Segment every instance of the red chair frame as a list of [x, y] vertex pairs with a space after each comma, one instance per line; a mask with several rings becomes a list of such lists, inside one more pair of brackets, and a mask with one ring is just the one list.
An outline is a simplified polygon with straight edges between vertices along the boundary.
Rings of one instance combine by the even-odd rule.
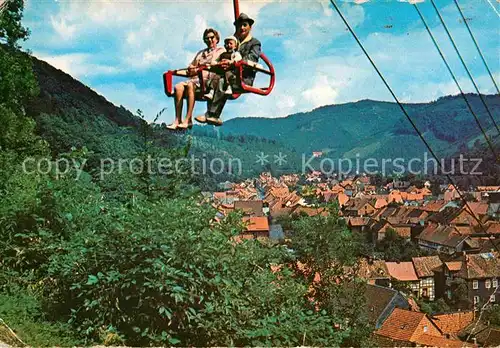
[[[273, 65], [265, 55], [261, 52], [260, 57], [268, 67], [268, 70], [256, 66], [255, 63], [251, 62], [240, 61], [235, 63], [235, 67], [239, 76], [241, 91], [243, 92], [239, 93], [235, 93], [228, 99], [236, 99], [242, 93], [252, 93], [265, 96], [271, 93], [275, 84], [275, 71]], [[269, 86], [260, 88], [248, 85], [243, 82], [243, 70], [244, 68], [253, 70], [270, 76]], [[165, 94], [170, 97], [174, 96], [173, 83], [173, 76], [189, 77], [187, 73], [187, 69], [181, 69], [177, 70], [169, 70], [163, 74], [163, 81]], [[202, 80], [203, 71], [211, 71], [209, 66], [202, 66], [197, 69], [197, 73], [201, 82]], [[203, 98], [204, 92], [204, 85], [202, 82], [201, 87], [201, 92], [197, 93], [196, 100], [201, 101], [206, 100]]]

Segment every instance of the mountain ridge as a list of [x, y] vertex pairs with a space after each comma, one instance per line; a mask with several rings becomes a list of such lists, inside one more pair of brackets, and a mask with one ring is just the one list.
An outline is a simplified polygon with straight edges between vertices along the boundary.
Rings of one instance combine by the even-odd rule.
[[[381, 158], [412, 157], [421, 156], [427, 149], [404, 116], [398, 105], [392, 102], [364, 99], [359, 101], [321, 106], [306, 112], [299, 112], [278, 118], [252, 117], [237, 117], [224, 122], [224, 126], [216, 130], [205, 126], [195, 126], [191, 134], [200, 141], [194, 141], [193, 151], [200, 153], [210, 151], [216, 156], [222, 153], [234, 157], [247, 157], [248, 162], [255, 162], [253, 154], [256, 150], [293, 153], [298, 164], [301, 154], [310, 154], [314, 151], [322, 151], [332, 158]], [[138, 128], [142, 120], [122, 106], [116, 106], [101, 95], [68, 74], [33, 56], [33, 67], [40, 86], [40, 95], [27, 107], [27, 114], [37, 119], [40, 133], [59, 151], [67, 151], [74, 146], [86, 146], [102, 155], [116, 152], [108, 144], [103, 150], [102, 139], [112, 137], [115, 144], [121, 144], [127, 135], [130, 149], [139, 143]], [[481, 135], [461, 96], [445, 96], [429, 103], [404, 103], [403, 105], [439, 156], [446, 157], [473, 147]], [[484, 126], [491, 131], [493, 126], [475, 93], [466, 95]], [[185, 143], [186, 137], [170, 133], [156, 125], [158, 136], [164, 145], [169, 147]], [[500, 95], [484, 95], [495, 116], [500, 112]], [[133, 141], [129, 139], [131, 134], [135, 134]]]

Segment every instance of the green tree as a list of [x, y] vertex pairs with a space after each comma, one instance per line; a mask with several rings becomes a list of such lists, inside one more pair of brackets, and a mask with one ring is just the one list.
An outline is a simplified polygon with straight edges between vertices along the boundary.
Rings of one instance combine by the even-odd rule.
[[317, 309], [322, 310], [333, 318], [337, 332], [341, 339], [342, 345], [349, 345], [362, 346], [367, 344], [370, 330], [367, 320], [363, 281], [356, 278], [354, 264], [362, 248], [358, 238], [354, 238], [343, 220], [339, 219], [337, 205], [326, 205], [328, 216], [319, 215], [302, 217], [292, 223], [294, 233], [292, 238], [290, 247], [294, 250], [297, 261], [301, 262], [304, 266], [298, 267], [297, 272], [302, 272], [306, 278], [306, 282], [312, 287], [311, 294]]
[[412, 257], [424, 256], [425, 252], [421, 250], [413, 243], [398, 235], [396, 231], [392, 228], [388, 228], [385, 234], [385, 238], [375, 246], [375, 251], [383, 253], [383, 259], [387, 261], [411, 261]]
[[0, 104], [3, 104], [17, 113], [23, 110], [24, 103], [38, 92], [36, 80], [33, 73], [29, 56], [19, 51], [19, 41], [26, 40], [29, 34], [29, 30], [23, 27], [21, 21], [23, 14], [24, 3], [23, 0], [9, 0], [4, 3], [4, 9], [0, 13], [0, 41], [4, 41], [6, 44], [0, 44], [0, 70], [2, 78], [0, 80]]
[[0, 40], [6, 42], [10, 47], [19, 48], [19, 41], [28, 39], [29, 30], [23, 27], [21, 23], [21, 20], [23, 16], [24, 2], [23, 0], [8, 0], [2, 5], [4, 6], [0, 14]]
[[496, 304], [489, 306], [485, 312], [484, 319], [486, 322], [490, 322], [491, 325], [500, 326], [500, 305]]

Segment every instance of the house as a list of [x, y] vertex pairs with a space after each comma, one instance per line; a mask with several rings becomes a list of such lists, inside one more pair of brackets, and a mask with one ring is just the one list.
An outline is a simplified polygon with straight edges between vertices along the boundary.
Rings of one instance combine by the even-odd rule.
[[403, 202], [403, 198], [400, 191], [398, 190], [392, 190], [388, 195], [388, 203], [392, 203], [392, 202], [400, 204], [404, 203]]
[[263, 201], [261, 200], [240, 200], [234, 202], [234, 209], [237, 210], [242, 210], [245, 216], [264, 216], [263, 211]]
[[460, 193], [456, 190], [454, 186], [450, 184], [444, 193], [444, 200], [448, 202], [449, 201], [460, 199]]
[[270, 216], [275, 217], [286, 215], [290, 215], [293, 209], [293, 207], [287, 206], [283, 204], [282, 200], [275, 200], [277, 201], [270, 202], [269, 205], [269, 212]]
[[485, 223], [483, 223], [481, 227], [480, 225], [475, 226], [474, 230], [471, 232], [476, 236], [480, 236], [484, 237], [489, 236], [499, 236], [500, 234], [500, 221], [494, 221], [490, 220]]
[[481, 202], [468, 202], [452, 220], [451, 218], [450, 224], [455, 225], [462, 225], [475, 226], [479, 224], [477, 220], [480, 220], [487, 214], [488, 210], [488, 204]]
[[432, 224], [451, 225], [452, 220], [456, 218], [460, 213], [462, 209], [460, 207], [456, 206], [444, 206], [440, 211], [436, 212], [434, 212], [428, 217], [427, 222], [430, 224]]
[[423, 226], [429, 214], [427, 211], [420, 209], [413, 209], [406, 215], [407, 223], [422, 225]]
[[377, 329], [381, 327], [383, 323], [396, 308], [405, 309], [409, 309], [410, 305], [404, 296], [399, 291], [386, 287], [375, 285], [370, 285], [368, 284], [365, 290], [366, 306], [368, 310], [368, 317], [369, 323]]
[[362, 258], [358, 263], [358, 268], [356, 273], [358, 277], [366, 280], [368, 284], [374, 285], [378, 285], [386, 287], [389, 287], [390, 283], [390, 275], [384, 260], [378, 260], [366, 259]]
[[385, 238], [388, 231], [393, 230], [400, 237], [409, 241], [411, 237], [411, 225], [403, 224], [393, 224], [383, 219], [379, 221], [371, 220], [371, 222], [368, 227], [369, 227], [369, 233], [371, 236], [371, 240], [374, 244], [381, 241]]
[[417, 237], [416, 239], [420, 248], [434, 251], [438, 251], [445, 254], [452, 255], [463, 250], [472, 249], [474, 244], [468, 235], [463, 235], [455, 226], [433, 225], [428, 225]]
[[362, 175], [364, 176], [358, 176], [360, 177], [356, 178], [355, 183], [357, 185], [370, 185], [371, 181], [370, 177], [368, 176]]
[[494, 192], [500, 192], [500, 186], [477, 186], [476, 190], [479, 192], [483, 192], [487, 193]]
[[385, 238], [386, 232], [390, 229], [392, 229], [392, 225], [387, 221], [383, 219], [382, 219], [378, 221], [376, 220], [370, 220], [368, 227], [369, 229], [369, 236], [370, 234], [369, 240], [374, 244], [381, 241]]
[[329, 191], [322, 191], [320, 195], [322, 196], [324, 201], [327, 202], [333, 201], [334, 202], [336, 201], [339, 205], [340, 209], [341, 208], [349, 201], [349, 196], [348, 196], [342, 192], [335, 192], [331, 190], [327, 190]]
[[344, 193], [345, 191], [345, 189], [341, 186], [339, 185], [341, 184], [337, 184], [333, 186], [330, 191], [333, 193]]
[[438, 256], [428, 256], [426, 257], [413, 257], [412, 261], [415, 271], [420, 282], [419, 285], [419, 291], [418, 298], [425, 298], [431, 301], [435, 300], [435, 275], [434, 270], [442, 267], [442, 262]]
[[462, 267], [462, 261], [448, 261], [443, 263], [441, 267], [434, 270], [435, 276], [435, 291], [437, 297], [445, 297], [448, 299], [452, 299], [454, 290], [456, 289], [454, 283], [455, 279], [459, 279], [457, 275]]
[[418, 296], [420, 292], [419, 285], [420, 287], [420, 281], [416, 273], [412, 262], [385, 262], [391, 279], [395, 280], [408, 286], [409, 290], [414, 294]]
[[230, 190], [232, 189], [234, 184], [232, 182], [226, 181], [226, 182], [220, 183], [219, 182], [218, 187], [223, 190]]
[[376, 192], [376, 186], [372, 185], [365, 185], [363, 190], [365, 194], [375, 194]]
[[231, 191], [225, 191], [223, 192], [214, 192], [213, 196], [214, 202], [217, 202], [222, 204], [231, 205], [234, 203], [236, 197], [235, 196]]
[[350, 199], [345, 205], [343, 210], [345, 216], [369, 216], [373, 214], [376, 210], [372, 203], [370, 198], [362, 198], [360, 199], [356, 198], [354, 199]]
[[347, 217], [346, 220], [347, 221], [347, 225], [350, 229], [353, 232], [358, 233], [362, 233], [367, 232], [370, 221], [370, 217]]
[[279, 181], [280, 182], [281, 182], [288, 186], [294, 186], [298, 183], [299, 179], [299, 176], [296, 174], [286, 174], [288, 175], [284, 175], [280, 176]]
[[343, 180], [339, 185], [344, 189], [344, 193], [349, 196], [353, 196], [355, 192], [356, 188], [352, 180]]
[[500, 302], [500, 291], [498, 284], [500, 277], [500, 260], [498, 252], [493, 253], [467, 254], [461, 257], [462, 261], [460, 270], [455, 276], [465, 280], [467, 284], [467, 291], [469, 299], [476, 309], [480, 307], [487, 302], [493, 303]]
[[466, 343], [458, 340], [447, 339], [439, 329], [425, 313], [409, 311], [404, 309], [395, 308], [391, 314], [378, 330], [374, 332], [378, 346], [402, 346], [406, 347], [411, 346], [450, 347], [457, 347], [471, 346]]
[[239, 235], [244, 239], [265, 239], [269, 238], [270, 232], [269, 222], [267, 217], [243, 217], [243, 221], [246, 225], [246, 230]]

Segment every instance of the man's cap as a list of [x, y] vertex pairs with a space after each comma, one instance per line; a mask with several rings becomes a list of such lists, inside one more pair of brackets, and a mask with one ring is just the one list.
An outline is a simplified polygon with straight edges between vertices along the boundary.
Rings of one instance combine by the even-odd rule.
[[239, 44], [239, 40], [234, 36], [229, 36], [225, 38], [224, 41], [225, 42], [230, 40], [234, 40], [236, 42], [236, 46], [237, 48]]
[[254, 20], [247, 15], [248, 14], [243, 13], [242, 12], [233, 24], [236, 25], [240, 22], [247, 21], [251, 27], [254, 23]]

